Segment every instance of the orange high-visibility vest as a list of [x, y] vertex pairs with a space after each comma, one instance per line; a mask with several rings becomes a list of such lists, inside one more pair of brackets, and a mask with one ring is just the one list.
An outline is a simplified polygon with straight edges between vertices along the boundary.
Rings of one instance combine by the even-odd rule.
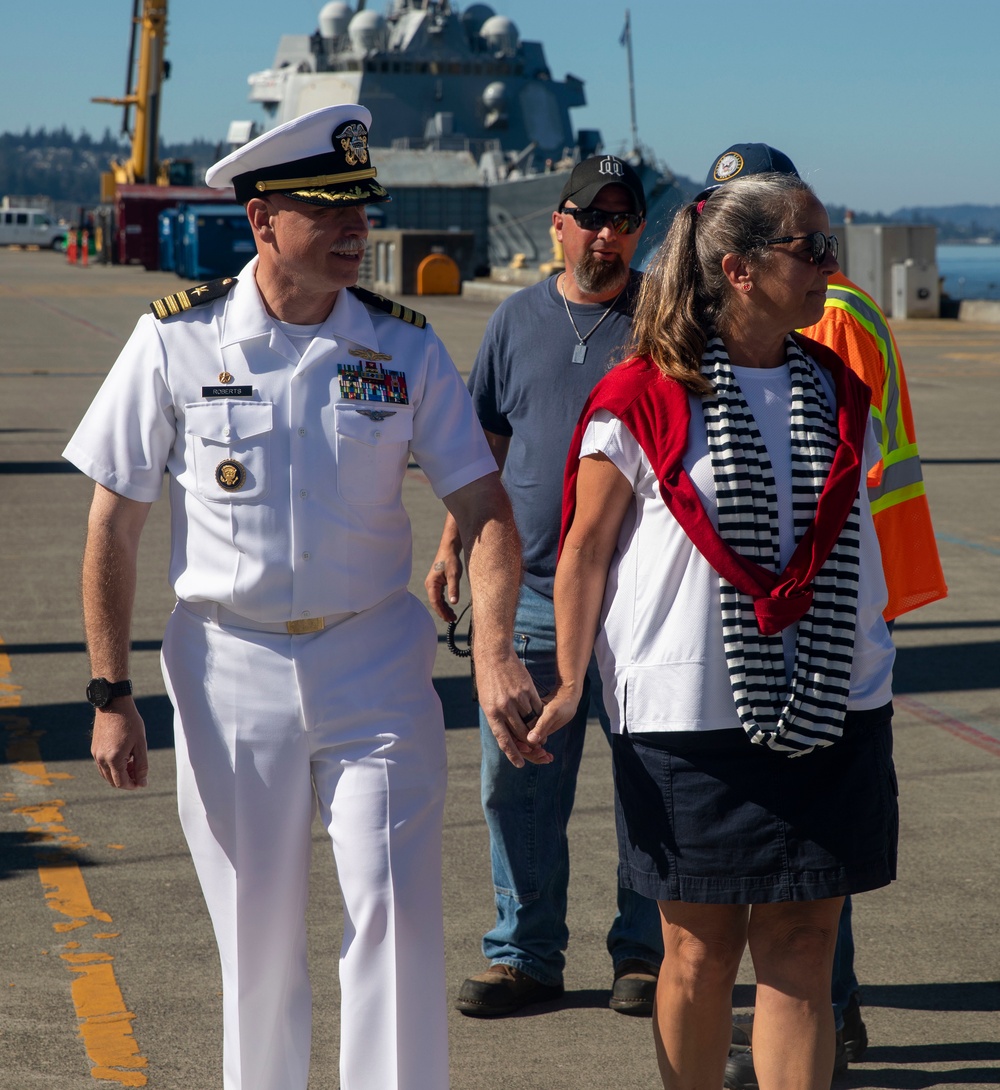
[[889, 593], [886, 621], [947, 595], [925, 491], [906, 381], [895, 340], [884, 316], [873, 299], [840, 273], [830, 277], [823, 319], [803, 331], [804, 335], [830, 346], [872, 389], [872, 413], [883, 461], [868, 476], [868, 490]]

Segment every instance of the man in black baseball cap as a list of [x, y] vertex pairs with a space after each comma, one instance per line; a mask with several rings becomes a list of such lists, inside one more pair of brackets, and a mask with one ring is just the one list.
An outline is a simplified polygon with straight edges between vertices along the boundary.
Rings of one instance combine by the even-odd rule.
[[625, 161], [615, 156], [606, 155], [588, 158], [575, 166], [563, 189], [552, 221], [557, 240], [562, 244], [565, 269], [558, 283], [560, 293], [571, 302], [596, 303], [612, 299], [624, 289], [629, 277], [629, 266], [645, 224], [646, 200], [642, 182], [635, 170]]
[[[554, 234], [563, 247], [564, 270], [516, 293], [504, 301], [491, 317], [469, 381], [473, 400], [511, 498], [524, 551], [523, 583], [515, 624], [520, 654], [537, 685], [550, 690], [556, 670], [553, 588], [560, 523], [563, 471], [573, 430], [594, 384], [626, 353], [641, 275], [630, 267], [645, 223], [646, 201], [640, 177], [627, 162], [610, 154], [585, 159], [571, 171], [552, 216]], [[591, 700], [606, 735], [610, 729], [595, 661], [591, 664], [576, 717], [552, 739], [552, 765], [513, 769], [484, 729], [482, 733], [482, 797], [490, 838], [496, 917], [481, 946], [488, 964], [463, 981], [455, 1005], [463, 1014], [483, 1018], [502, 1016], [561, 995], [567, 943], [568, 831]], [[650, 1017], [662, 953], [662, 937], [656, 902], [619, 887], [617, 915], [610, 922], [607, 944], [613, 967], [611, 1009], [623, 1014]], [[425, 585], [433, 608], [448, 622], [459, 599], [461, 535], [449, 518]]]
[[644, 220], [646, 215], [646, 198], [641, 179], [629, 163], [615, 156], [608, 155], [586, 158], [574, 168], [561, 193], [558, 208], [561, 213], [569, 200], [578, 208], [588, 209], [603, 188], [608, 185], [620, 185], [627, 191], [631, 204], [631, 212]]

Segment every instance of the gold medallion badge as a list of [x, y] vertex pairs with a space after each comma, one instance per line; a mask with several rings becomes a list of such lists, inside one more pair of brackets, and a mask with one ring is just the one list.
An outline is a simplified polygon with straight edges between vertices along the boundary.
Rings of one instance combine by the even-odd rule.
[[218, 375], [218, 380], [221, 384], [228, 385], [232, 384], [234, 381], [234, 376], [229, 372], [224, 370]]
[[235, 459], [225, 459], [216, 466], [215, 478], [220, 487], [227, 492], [236, 492], [243, 488], [246, 482], [247, 472], [245, 466]]

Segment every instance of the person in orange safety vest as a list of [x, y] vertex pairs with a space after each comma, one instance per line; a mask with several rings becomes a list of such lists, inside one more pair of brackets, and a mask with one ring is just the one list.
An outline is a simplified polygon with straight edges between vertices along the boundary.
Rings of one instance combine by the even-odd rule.
[[869, 494], [889, 595], [884, 617], [888, 620], [946, 596], [947, 590], [937, 550], [924, 484], [905, 375], [894, 338], [883, 313], [872, 298], [840, 272], [830, 277], [823, 319], [802, 333], [831, 347], [872, 389], [871, 409], [883, 461], [868, 475]]

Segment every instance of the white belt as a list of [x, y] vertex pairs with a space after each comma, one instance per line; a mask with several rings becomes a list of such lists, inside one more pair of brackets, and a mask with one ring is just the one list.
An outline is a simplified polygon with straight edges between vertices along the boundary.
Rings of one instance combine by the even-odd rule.
[[214, 602], [196, 601], [181, 601], [179, 605], [195, 614], [218, 624], [260, 632], [299, 635], [316, 633], [339, 624], [356, 615], [356, 612], [346, 612], [320, 616], [307, 616], [288, 621], [270, 622], [259, 621], [237, 614]]

